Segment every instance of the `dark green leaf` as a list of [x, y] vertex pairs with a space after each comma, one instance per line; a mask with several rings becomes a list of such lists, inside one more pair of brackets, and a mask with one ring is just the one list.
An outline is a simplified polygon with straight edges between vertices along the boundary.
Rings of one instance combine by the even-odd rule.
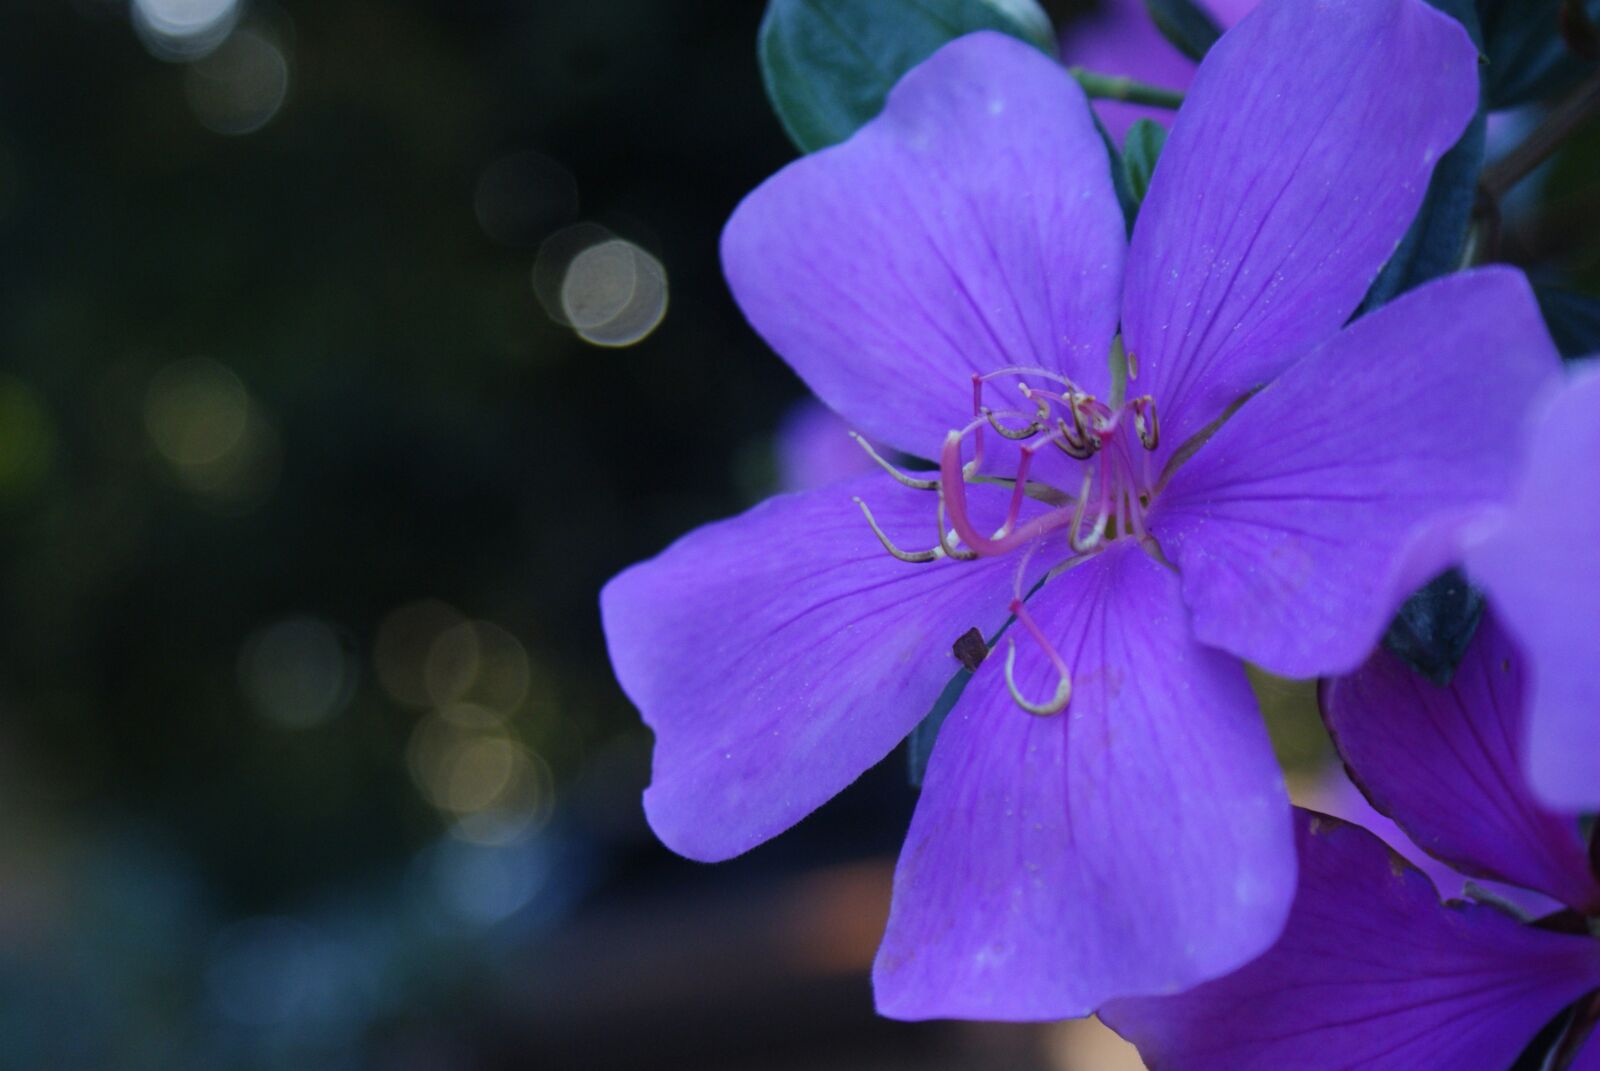
[[1131, 125], [1125, 138], [1122, 156], [1135, 213], [1146, 193], [1158, 159], [1167, 137], [1167, 131], [1163, 126], [1149, 119], [1139, 119]]
[[1154, 23], [1166, 39], [1187, 56], [1198, 63], [1221, 35], [1221, 30], [1211, 16], [1191, 0], [1145, 0], [1145, 5]]
[[1459, 142], [1439, 160], [1418, 213], [1401, 242], [1370, 289], [1358, 314], [1365, 314], [1426, 281], [1455, 270], [1460, 264], [1476, 200], [1478, 179], [1484, 164], [1486, 115], [1481, 106]]
[[1536, 285], [1535, 292], [1548, 329], [1562, 356], [1568, 359], [1600, 354], [1600, 298], [1572, 291]]
[[1134, 197], [1126, 166], [1121, 154], [1098, 115], [1091, 111], [1096, 127], [1109, 158], [1111, 175], [1118, 202], [1124, 216], [1127, 232], [1131, 236], [1139, 203]]
[[[1053, 56], [1057, 53], [1057, 37], [1055, 28], [1049, 16], [1037, 0], [978, 0], [981, 4], [994, 10], [1016, 27], [1015, 35]], [[960, 5], [948, 4], [953, 7]]]
[[903, 74], [949, 41], [977, 30], [997, 30], [1025, 40], [1054, 56], [1054, 35], [1049, 20], [1035, 0], [770, 0], [759, 34], [758, 49], [764, 82], [771, 102], [790, 138], [805, 153], [843, 141], [880, 111], [888, 91]]
[[1484, 607], [1484, 597], [1459, 570], [1451, 569], [1441, 574], [1418, 591], [1402, 606], [1382, 639], [1385, 647], [1439, 685], [1447, 685], [1478, 626]]
[[[1479, 0], [1479, 13], [1483, 34], [1482, 46], [1488, 59], [1485, 75], [1488, 106], [1494, 110], [1535, 102], [1562, 90], [1596, 67], [1595, 60], [1581, 55], [1563, 35], [1562, 0]], [[1580, 7], [1592, 26], [1600, 17], [1600, 0], [1586, 0]], [[1568, 16], [1568, 27], [1579, 30], [1579, 21]]]

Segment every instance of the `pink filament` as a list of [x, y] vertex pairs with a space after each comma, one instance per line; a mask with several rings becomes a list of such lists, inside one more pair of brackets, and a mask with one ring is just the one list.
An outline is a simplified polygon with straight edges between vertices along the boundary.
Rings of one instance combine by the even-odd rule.
[[[1061, 527], [1071, 520], [1065, 510], [1057, 510], [1035, 519], [1020, 528], [1011, 529], [1021, 506], [1020, 492], [1024, 481], [1018, 481], [1006, 522], [1001, 529], [1005, 534], [994, 538], [983, 536], [974, 526], [969, 512], [961, 459], [961, 434], [952, 431], [946, 438], [940, 460], [941, 491], [952, 527], [969, 548], [982, 555], [996, 555], [1006, 553]], [[1025, 476], [1027, 462], [1019, 467]], [[1024, 447], [1024, 458], [1032, 458]]]
[[[1147, 396], [1112, 410], [1061, 373], [1028, 366], [1013, 366], [971, 376], [973, 414], [969, 424], [948, 434], [939, 455], [938, 483], [942, 512], [947, 512], [954, 535], [966, 545], [966, 554], [993, 556], [1010, 552], [1066, 527], [1074, 550], [1083, 554], [1100, 546], [1110, 525], [1113, 539], [1126, 535], [1145, 538], [1143, 515], [1151, 465], [1147, 448], [1136, 462], [1125, 431], [1154, 409]], [[967, 482], [980, 474], [985, 456], [985, 426], [1002, 417], [1027, 422], [1015, 430], [1032, 434], [1015, 437], [1021, 451], [1003, 524], [990, 535], [976, 527], [966, 491]], [[1056, 508], [1019, 526], [1035, 452], [1054, 443], [1063, 444], [1071, 455], [1090, 462], [1074, 505]], [[1006, 376], [1019, 377], [1016, 387], [1035, 411], [985, 407], [984, 384]], [[1022, 376], [1041, 378], [1058, 386], [1055, 390], [1029, 386]], [[973, 438], [973, 457], [963, 462], [963, 439]], [[1052, 409], [1066, 409], [1071, 422]]]

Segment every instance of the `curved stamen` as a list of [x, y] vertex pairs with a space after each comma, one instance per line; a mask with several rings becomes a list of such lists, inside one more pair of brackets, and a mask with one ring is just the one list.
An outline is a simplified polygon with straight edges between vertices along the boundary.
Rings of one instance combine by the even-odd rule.
[[1069, 430], [1064, 419], [1058, 419], [1058, 428], [1061, 435], [1061, 448], [1070, 456], [1080, 460], [1085, 460], [1096, 452], [1101, 446], [1100, 440], [1090, 427], [1086, 427], [1084, 416], [1081, 405], [1090, 398], [1080, 392], [1063, 399], [1072, 417], [1072, 426]]
[[860, 497], [853, 497], [853, 501], [859, 506], [873, 532], [887, 551], [894, 557], [902, 561], [919, 564], [933, 562], [945, 556], [945, 552], [942, 546], [925, 551], [909, 552], [900, 550], [881, 529], [867, 505]]
[[956, 546], [950, 539], [958, 534], [954, 532], [947, 532], [946, 524], [944, 494], [941, 488], [936, 517], [940, 548], [951, 558], [960, 561], [976, 560], [979, 556], [976, 552]]
[[1089, 395], [1077, 394], [1068, 398], [1068, 404], [1073, 417], [1074, 427], [1080, 438], [1092, 441], [1099, 447], [1102, 435], [1114, 426], [1114, 416], [1096, 399]]
[[1012, 494], [1005, 519], [994, 534], [994, 538], [1001, 538], [1008, 533], [1020, 515], [1021, 507], [1027, 491], [1027, 476], [1034, 454], [1041, 444], [1029, 444], [1020, 449], [1021, 458], [1014, 479]]
[[994, 412], [985, 406], [980, 412], [999, 435], [1008, 439], [1016, 441], [1027, 439], [1038, 433], [1041, 427], [1036, 423], [1031, 423], [1020, 429], [1012, 429], [1000, 424]]
[[[984, 437], [980, 426], [974, 433], [974, 457], [964, 467], [964, 474], [969, 477], [974, 475], [980, 471], [984, 457]], [[975, 372], [972, 376], [973, 403], [972, 412], [974, 417], [979, 416], [983, 408], [982, 399], [983, 379]]]
[[968, 512], [960, 454], [961, 433], [952, 430], [947, 436], [940, 458], [941, 504], [948, 507], [950, 521], [956, 533], [969, 549], [980, 554], [997, 555], [1026, 544], [1030, 540], [1065, 526], [1069, 519], [1065, 510], [1054, 510], [999, 538], [984, 537], [974, 526]]
[[1023, 579], [1027, 572], [1028, 567], [1040, 545], [1037, 541], [1028, 546], [1019, 557], [1017, 565], [1013, 572], [1013, 589], [1014, 601], [1020, 602], [1024, 599], [1023, 588]]
[[[1100, 500], [1097, 519], [1088, 536], [1084, 536], [1082, 529], [1094, 476], [1094, 470], [1085, 471], [1083, 484], [1072, 514], [1069, 531], [1069, 542], [1074, 552], [1083, 553], [1099, 545], [1103, 538], [1109, 521], [1110, 511], [1106, 491], [1106, 474], [1102, 471]], [[1103, 460], [1099, 468], [1105, 468]]]
[[1014, 676], [1014, 668], [1016, 657], [1016, 640], [1010, 637], [1005, 668], [1005, 677], [1008, 690], [1015, 703], [1028, 713], [1043, 717], [1055, 715], [1064, 710], [1070, 701], [1072, 688], [1069, 669], [1053, 646], [1045, 637], [1034, 621], [1020, 598], [1013, 598], [1009, 610], [1033, 637], [1052, 664], [1058, 675], [1057, 687], [1051, 699], [1044, 703], [1035, 703], [1025, 698], [1017, 687]]
[[[1146, 532], [1143, 521], [1143, 514], [1146, 503], [1140, 489], [1146, 485], [1135, 473], [1135, 463], [1128, 445], [1125, 441], [1118, 444], [1117, 461], [1120, 471], [1120, 483], [1126, 507], [1119, 520], [1119, 533], [1130, 534], [1141, 540], [1145, 538]], [[1143, 472], [1148, 476], [1149, 453], [1140, 454]]]
[[1018, 382], [1017, 387], [1024, 398], [1035, 402], [1040, 411], [1041, 418], [1048, 416], [1049, 408], [1047, 402], [1051, 401], [1061, 404], [1067, 404], [1067, 396], [1061, 392], [1031, 387], [1026, 382]]
[[1069, 541], [1073, 550], [1079, 553], [1085, 553], [1097, 547], [1103, 541], [1110, 519], [1110, 511], [1104, 503], [1098, 513], [1093, 527], [1087, 535], [1082, 532], [1081, 525], [1083, 510], [1081, 505], [1075, 513], [1073, 527]]
[[1147, 450], [1155, 450], [1159, 443], [1159, 422], [1153, 397], [1148, 394], [1132, 401], [1136, 431], [1141, 442]]
[[985, 382], [1005, 376], [1034, 375], [1061, 384], [1076, 392], [1081, 391], [1076, 383], [1062, 373], [1035, 366], [1023, 366], [1019, 365], [1001, 368], [980, 375], [974, 374], [974, 381]]
[[1036, 408], [1035, 425], [1041, 430], [1049, 424], [1051, 413], [1051, 403], [1067, 404], [1067, 397], [1057, 392], [1031, 388], [1025, 383], [1018, 383], [1018, 389], [1025, 399], [1033, 402]]
[[[923, 488], [935, 481], [939, 494], [938, 544], [934, 551], [918, 554], [966, 558], [1004, 554], [1065, 528], [1072, 553], [1085, 557], [1124, 537], [1146, 537], [1143, 515], [1154, 495], [1151, 486], [1152, 455], [1159, 441], [1159, 421], [1151, 394], [1110, 404], [1078, 388], [1061, 374], [1023, 366], [972, 376], [974, 416], [966, 426], [949, 432], [940, 451], [938, 481], [918, 480], [912, 485]], [[1050, 442], [1077, 461], [1099, 461], [1082, 467], [1083, 485], [1075, 498], [1027, 481], [1034, 454]], [[976, 455], [982, 455], [984, 433], [992, 431], [1019, 446], [1015, 476], [1008, 479], [981, 472], [977, 457], [966, 461], [963, 440], [972, 437]], [[972, 515], [967, 483], [988, 483], [1010, 488], [1010, 502], [998, 529], [985, 516], [981, 532]], [[992, 408], [984, 406], [984, 383], [1007, 375], [1049, 380], [1043, 388], [1018, 379], [1012, 385], [1025, 402]], [[1137, 360], [1128, 361], [1118, 346], [1112, 369], [1126, 379], [1138, 374]], [[1029, 496], [1054, 508], [1024, 521], [1022, 501]], [[1135, 434], [1145, 450], [1133, 448]], [[1022, 426], [1010, 426], [1009, 420], [1027, 421]], [[916, 479], [901, 473], [904, 482]]]
[[1052, 566], [1044, 575], [1038, 583], [1042, 586], [1059, 576], [1091, 559], [1093, 554], [1075, 554]]
[[1110, 435], [1120, 423], [1121, 410], [1112, 408], [1093, 396], [1079, 393], [1072, 398], [1071, 402], [1075, 417], [1087, 433], [1092, 432], [1102, 438]]
[[866, 439], [852, 430], [848, 434], [855, 442], [865, 450], [869, 457], [900, 483], [910, 488], [920, 490], [935, 490], [938, 485], [938, 479], [924, 479], [908, 476], [881, 456]]
[[1070, 457], [1079, 460], [1086, 460], [1093, 456], [1097, 445], [1088, 437], [1081, 437], [1068, 427], [1064, 418], [1057, 418], [1057, 425], [1060, 436], [1056, 441], [1057, 446]]

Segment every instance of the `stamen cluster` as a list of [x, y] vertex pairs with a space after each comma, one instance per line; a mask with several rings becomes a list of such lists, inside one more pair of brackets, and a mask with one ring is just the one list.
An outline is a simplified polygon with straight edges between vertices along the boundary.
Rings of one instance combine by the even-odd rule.
[[[1065, 708], [1071, 691], [1066, 665], [1025, 609], [1022, 579], [1041, 538], [1065, 528], [1072, 555], [1053, 567], [1046, 580], [1123, 537], [1147, 540], [1144, 518], [1154, 490], [1150, 453], [1159, 445], [1159, 424], [1153, 397], [1145, 395], [1123, 402], [1124, 382], [1137, 376], [1137, 364], [1130, 353], [1123, 365], [1114, 353], [1115, 380], [1109, 405], [1060, 373], [1036, 367], [1012, 366], [972, 377], [972, 417], [965, 426], [949, 431], [940, 450], [937, 476], [914, 477], [893, 466], [857, 435], [853, 437], [881, 467], [906, 487], [937, 493], [936, 544], [930, 549], [906, 552], [891, 542], [861, 498], [854, 499], [880, 542], [897, 560], [927, 564], [941, 559], [970, 560], [1024, 550], [1015, 574], [1011, 613], [1043, 649], [1061, 677], [1054, 696], [1044, 704], [1028, 701], [1014, 683], [1015, 641], [1010, 642], [1006, 667], [1007, 684], [1017, 704], [1031, 713], [1050, 716]], [[1011, 487], [1011, 498], [1003, 522], [988, 536], [979, 530], [970, 511], [966, 487], [972, 482]], [[1078, 465], [1083, 475], [1075, 497], [1032, 477], [1036, 455], [1052, 445]], [[990, 432], [1018, 445], [1016, 468], [1009, 478], [986, 473], [985, 433]], [[995, 408], [986, 403], [985, 390], [1004, 380], [1012, 380], [1022, 402]], [[1031, 498], [1052, 507], [1021, 524], [1024, 502]], [[1049, 384], [1044, 387], [1030, 385], [1029, 378]], [[1133, 449], [1134, 438], [1145, 450]], [[967, 459], [966, 440], [973, 444]]]

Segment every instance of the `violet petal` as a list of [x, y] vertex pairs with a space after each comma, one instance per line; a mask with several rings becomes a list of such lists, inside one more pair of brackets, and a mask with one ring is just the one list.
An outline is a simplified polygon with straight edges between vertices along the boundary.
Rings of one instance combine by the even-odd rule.
[[1407, 593], [1456, 559], [1459, 533], [1477, 514], [1506, 493], [1518, 469], [1516, 443], [1525, 407], [1559, 372], [1559, 361], [1525, 279], [1511, 268], [1489, 268], [1432, 281], [1363, 318], [1318, 348], [1252, 399], [1177, 471], [1158, 496], [1151, 522], [1168, 557], [1178, 564], [1198, 637], [1277, 673], [1301, 678], [1352, 670], [1363, 661]]
[[1422, 849], [1465, 872], [1545, 892], [1572, 907], [1589, 912], [1600, 910], [1600, 888], [1591, 872], [1575, 814], [1555, 814], [1534, 800], [1521, 771], [1526, 714], [1523, 658], [1490, 612], [1484, 618], [1449, 686], [1440, 688], [1382, 648], [1355, 673], [1329, 681], [1321, 694], [1326, 721], [1344, 760], [1379, 811], [1392, 817]]
[[978, 33], [953, 41], [906, 75], [890, 94], [884, 112], [846, 142], [795, 161], [747, 196], [729, 221], [722, 240], [723, 263], [733, 294], [752, 325], [822, 399], [869, 437], [914, 456], [934, 457], [947, 431], [972, 417], [971, 375], [1022, 364], [1068, 373], [1096, 393], [1104, 392], [1126, 240], [1106, 153], [1081, 91], [1064, 69], [1028, 45], [1000, 34]]
[[1211, 48], [1175, 121], [1140, 213], [1129, 252], [1122, 318], [1125, 342], [1145, 370], [1133, 390], [1152, 392], [1161, 410], [1164, 437], [1174, 446], [1218, 416], [1239, 394], [1273, 377], [1307, 349], [1333, 334], [1355, 310], [1422, 202], [1435, 161], [1457, 141], [1478, 101], [1477, 51], [1461, 25], [1420, 0], [1267, 0]]
[[[1017, 561], [1005, 559], [907, 564], [886, 554], [851, 498], [860, 494], [890, 537], [909, 549], [935, 544], [935, 497], [876, 475], [769, 500], [743, 515], [696, 529], [656, 557], [621, 572], [602, 591], [600, 608], [617, 679], [656, 734], [652, 783], [645, 795], [646, 816], [663, 843], [685, 856], [708, 861], [732, 857], [791, 826], [884, 757], [927, 712], [958, 667], [951, 644], [973, 625], [991, 636], [1006, 619]], [[968, 492], [1000, 514], [1009, 494], [979, 484]]]
[[[1044, 634], [1053, 639], [1072, 668], [1074, 691], [1065, 712], [1043, 719], [1020, 710], [1006, 690], [1002, 649], [985, 662], [942, 728], [898, 867], [888, 928], [873, 971], [878, 1009], [889, 1017], [1035, 1020], [1084, 1015], [1115, 995], [1176, 991], [1227, 972], [1269, 947], [1284, 921], [1295, 880], [1289, 812], [1282, 781], [1240, 665], [1192, 641], [1173, 576], [1135, 546], [1124, 542], [1052, 580], [1028, 604]], [[1058, 676], [1039, 646], [1015, 624], [1017, 686], [1031, 700], [1051, 695]]]
[[[1469, 879], [1448, 864], [1423, 851], [1392, 819], [1376, 810], [1350, 778], [1341, 763], [1332, 762], [1301, 800], [1305, 807], [1362, 827], [1377, 836], [1429, 878], [1444, 899], [1464, 899]], [[1530, 918], [1536, 918], [1562, 910], [1560, 902], [1542, 893], [1487, 879], [1470, 879], [1478, 888], [1509, 904]]]
[[1472, 577], [1484, 586], [1510, 631], [1528, 655], [1530, 684], [1527, 771], [1532, 788], [1550, 806], [1575, 810], [1600, 809], [1600, 659], [1595, 642], [1600, 635], [1600, 445], [1600, 365], [1592, 364], [1538, 408], [1521, 483], [1500, 525], [1467, 549], [1466, 563]]

